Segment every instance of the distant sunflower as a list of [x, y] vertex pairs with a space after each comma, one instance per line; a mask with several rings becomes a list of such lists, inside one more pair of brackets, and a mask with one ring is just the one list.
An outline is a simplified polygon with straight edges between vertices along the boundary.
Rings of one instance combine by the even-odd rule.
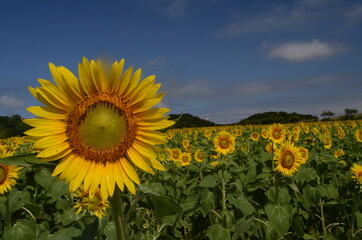
[[[12, 186], [16, 185], [16, 179], [20, 178], [19, 177], [19, 171], [24, 167], [20, 167], [16, 165], [8, 165], [0, 164], [0, 195], [2, 195], [7, 192], [11, 190]], [[12, 152], [6, 151], [0, 151], [0, 158], [3, 158], [7, 157], [12, 156]]]
[[302, 159], [301, 154], [298, 148], [292, 143], [287, 141], [283, 143], [282, 143], [279, 147], [275, 152], [274, 161], [275, 165], [277, 165], [275, 169], [281, 173], [285, 176], [292, 176], [296, 171], [297, 173], [298, 169], [302, 162]]
[[182, 139], [182, 145], [186, 150], [190, 145], [190, 141], [188, 139], [184, 139], [183, 141]]
[[360, 129], [356, 131], [355, 134], [355, 135], [357, 142], [362, 142], [362, 129]]
[[42, 79], [38, 80], [42, 87], [29, 88], [33, 96], [46, 106], [29, 107], [28, 111], [42, 118], [24, 120], [34, 128], [25, 133], [35, 140], [34, 148], [42, 150], [37, 156], [44, 161], [53, 161], [61, 159], [53, 173], [70, 183], [70, 191], [72, 192], [84, 182], [84, 188], [92, 194], [100, 187], [103, 200], [113, 195], [116, 183], [123, 192], [125, 185], [135, 195], [135, 185], [140, 183], [138, 175], [134, 168], [134, 165], [149, 173], [155, 174], [153, 168], [160, 170], [166, 170], [157, 160], [155, 151], [160, 150], [155, 145], [167, 143], [166, 135], [158, 131], [173, 124], [166, 116], [162, 116], [170, 110], [163, 108], [152, 108], [163, 99], [164, 93], [157, 93], [161, 85], [155, 83], [155, 76], [149, 76], [141, 81], [141, 68], [132, 73], [133, 67], [128, 68], [123, 74], [124, 60], [114, 62], [111, 68], [101, 61], [89, 61], [83, 57], [83, 62], [78, 65], [79, 80], [65, 67], [57, 67], [50, 63], [49, 67], [55, 83]]
[[232, 153], [235, 149], [235, 137], [227, 131], [220, 131], [215, 137], [213, 140], [214, 146], [215, 151], [224, 155]]
[[171, 160], [176, 162], [179, 161], [180, 156], [181, 152], [182, 151], [178, 148], [173, 148], [172, 150], [171, 148], [170, 155]]
[[356, 164], [354, 163], [351, 169], [352, 174], [353, 174], [352, 178], [356, 179], [356, 181], [360, 184], [362, 184], [362, 166], [358, 164]]
[[250, 136], [251, 140], [255, 141], [259, 141], [260, 134], [257, 132], [252, 132]]
[[191, 153], [186, 153], [184, 152], [180, 154], [179, 161], [181, 166], [186, 166], [190, 165], [191, 161]]
[[303, 147], [300, 147], [298, 148], [301, 155], [301, 164], [305, 164], [307, 161], [309, 157], [309, 153], [308, 149]]
[[269, 139], [273, 141], [275, 143], [280, 143], [284, 141], [286, 136], [286, 131], [282, 125], [280, 124], [273, 124], [269, 129]]
[[206, 158], [206, 154], [200, 149], [197, 149], [194, 154], [194, 157], [197, 162], [204, 162], [205, 158]]
[[269, 132], [267, 128], [264, 128], [261, 130], [261, 134], [262, 138], [267, 139], [269, 136]]
[[334, 152], [334, 156], [335, 158], [339, 158], [345, 155], [345, 153], [343, 149], [339, 149], [335, 151]]

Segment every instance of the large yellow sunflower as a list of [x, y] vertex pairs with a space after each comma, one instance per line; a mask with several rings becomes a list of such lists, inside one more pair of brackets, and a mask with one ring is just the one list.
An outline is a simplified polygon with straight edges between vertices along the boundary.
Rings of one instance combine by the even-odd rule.
[[[20, 167], [16, 165], [8, 165], [0, 164], [0, 195], [2, 195], [10, 190], [16, 183], [16, 179], [20, 178], [19, 177], [19, 171], [24, 167]], [[8, 151], [1, 151], [0, 149], [0, 158], [3, 158], [8, 157], [12, 155], [12, 152]]]
[[280, 143], [284, 141], [286, 137], [286, 131], [282, 125], [280, 124], [273, 124], [269, 129], [269, 139], [271, 140], [275, 143]]
[[286, 141], [279, 146], [275, 152], [274, 161], [275, 165], [277, 165], [275, 169], [276, 170], [280, 172], [285, 176], [291, 176], [296, 172], [297, 172], [299, 167], [303, 161], [302, 158], [301, 154], [298, 147], [294, 146], [294, 144], [288, 141]]
[[135, 193], [134, 183], [139, 184], [140, 182], [138, 175], [134, 168], [135, 165], [145, 171], [153, 174], [155, 169], [162, 170], [166, 169], [156, 159], [157, 144], [162, 144], [166, 142], [166, 135], [157, 131], [173, 124], [166, 116], [162, 116], [170, 110], [163, 108], [152, 108], [163, 99], [164, 93], [157, 93], [161, 85], [155, 83], [155, 76], [150, 76], [141, 80], [141, 68], [134, 72], [132, 66], [123, 73], [124, 61], [114, 62], [112, 66], [108, 66], [99, 60], [89, 62], [85, 57], [78, 67], [79, 80], [65, 67], [57, 67], [50, 63], [49, 67], [55, 83], [42, 79], [38, 80], [42, 87], [29, 88], [33, 96], [45, 105], [31, 107], [27, 110], [41, 118], [24, 120], [34, 128], [25, 132], [35, 141], [34, 148], [42, 150], [37, 156], [45, 161], [53, 161], [61, 159], [53, 173], [70, 183], [70, 191], [74, 192], [83, 182], [85, 190], [89, 190], [92, 196], [99, 186], [103, 200], [113, 195], [116, 183], [123, 192], [125, 185], [131, 192]]
[[233, 135], [226, 131], [219, 131], [217, 135], [213, 140], [215, 151], [224, 155], [226, 155], [232, 153], [235, 149], [235, 138]]

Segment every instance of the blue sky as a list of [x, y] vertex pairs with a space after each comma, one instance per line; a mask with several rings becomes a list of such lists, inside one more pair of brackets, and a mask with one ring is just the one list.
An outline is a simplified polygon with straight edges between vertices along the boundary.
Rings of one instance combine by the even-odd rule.
[[105, 57], [115, 61], [125, 57], [126, 65], [143, 69], [143, 76], [156, 75], [166, 95], [161, 105], [170, 108], [172, 113], [190, 113], [218, 123], [236, 122], [253, 114], [268, 111], [279, 111], [294, 112], [319, 116], [325, 109], [342, 115], [345, 108], [354, 108], [362, 112], [362, 1], [336, 0], [254, 1], [238, 0], [168, 0], [44, 1], [14, 1], [0, 1], [0, 115], [19, 114], [24, 117], [33, 117], [24, 108], [40, 104], [28, 92], [28, 86], [38, 87], [37, 78], [51, 79], [48, 63], [65, 66], [77, 75], [77, 66], [83, 56], [92, 59]]

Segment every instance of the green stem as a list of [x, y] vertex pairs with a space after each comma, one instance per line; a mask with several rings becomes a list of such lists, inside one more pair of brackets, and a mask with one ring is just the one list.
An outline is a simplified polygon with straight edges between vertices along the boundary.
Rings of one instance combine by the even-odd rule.
[[325, 224], [324, 209], [323, 210], [324, 200], [323, 202], [320, 198], [320, 205], [321, 217], [322, 227], [323, 233], [323, 237], [326, 237], [327, 235], [327, 230]]
[[120, 190], [118, 186], [116, 186], [114, 194], [111, 200], [113, 214], [115, 222], [115, 225], [117, 233], [118, 238], [116, 239], [123, 240], [127, 240], [128, 238], [126, 234], [126, 225], [125, 220], [123, 214], [123, 203], [121, 198], [121, 194]]
[[6, 214], [6, 226], [10, 227], [11, 225], [11, 216], [10, 207], [9, 198], [8, 196], [5, 202]]
[[354, 235], [353, 230], [354, 232], [355, 215], [358, 208], [358, 204], [359, 202], [358, 198], [359, 192], [360, 191], [359, 187], [355, 189], [357, 190], [355, 191], [353, 200], [352, 211], [350, 223], [350, 239], [353, 239]]
[[223, 161], [223, 165], [221, 171], [222, 169], [221, 176], [222, 174], [221, 179], [221, 185], [222, 199], [222, 203], [221, 201], [222, 206], [222, 210], [225, 211], [226, 209], [226, 194], [225, 183], [226, 185], [224, 178], [225, 165], [225, 161]]

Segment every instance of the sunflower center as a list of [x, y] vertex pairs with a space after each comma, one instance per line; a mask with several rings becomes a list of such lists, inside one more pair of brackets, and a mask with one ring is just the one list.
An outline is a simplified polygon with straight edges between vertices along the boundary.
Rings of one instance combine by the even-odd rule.
[[281, 160], [281, 165], [285, 168], [289, 169], [292, 168], [292, 167], [294, 163], [294, 155], [289, 151], [287, 151], [284, 156], [284, 158], [282, 162]]
[[219, 144], [220, 148], [225, 149], [229, 147], [229, 141], [226, 139], [222, 139]]
[[127, 123], [122, 111], [106, 103], [101, 103], [91, 108], [85, 115], [83, 120], [80, 124], [79, 128], [79, 132], [81, 140], [83, 141], [85, 145], [94, 149], [101, 151], [112, 149], [118, 146], [127, 133]]
[[189, 157], [185, 156], [183, 158], [182, 156], [182, 160], [184, 163], [188, 162], [188, 158]]
[[173, 153], [173, 157], [174, 159], [178, 159], [179, 158], [179, 154], [177, 153]]
[[281, 133], [279, 131], [275, 131], [274, 133], [273, 131], [273, 136], [275, 139], [279, 139], [281, 137]]
[[0, 184], [1, 184], [6, 180], [8, 173], [8, 167], [5, 165], [0, 164]]
[[113, 96], [107, 93], [99, 93], [88, 97], [78, 104], [68, 116], [67, 123], [67, 133], [70, 145], [73, 149], [75, 154], [89, 161], [106, 164], [108, 162], [116, 162], [126, 156], [128, 150], [132, 145], [136, 137], [138, 125], [132, 109], [128, 105], [123, 99], [117, 96]]

